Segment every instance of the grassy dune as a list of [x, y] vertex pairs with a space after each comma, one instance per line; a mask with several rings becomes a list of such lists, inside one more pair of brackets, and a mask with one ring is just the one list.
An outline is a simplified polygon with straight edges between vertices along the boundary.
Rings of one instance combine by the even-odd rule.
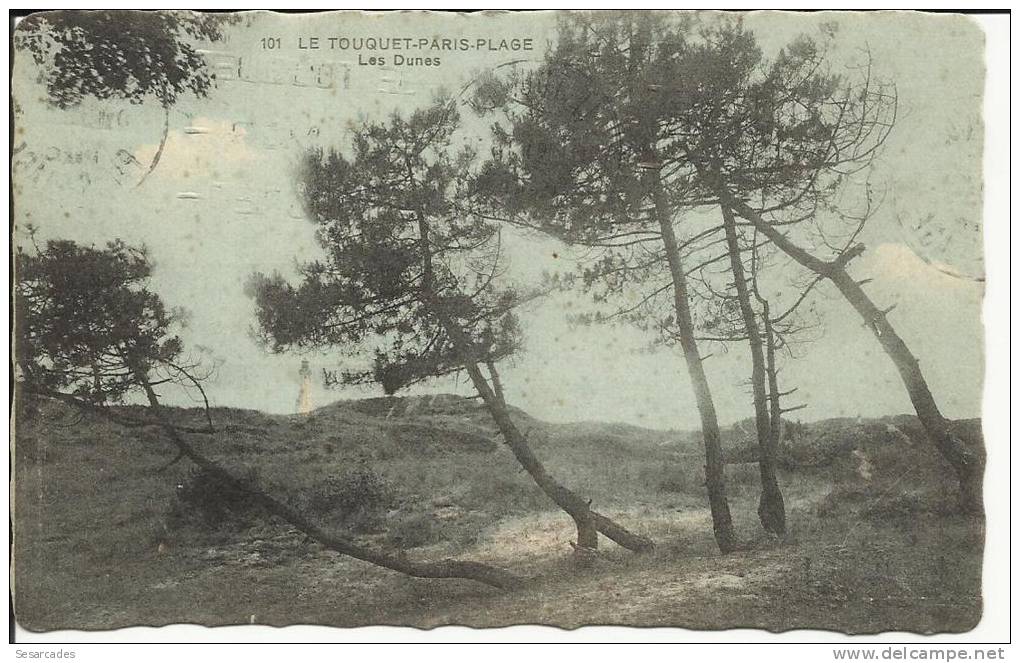
[[[15, 588], [17, 621], [28, 630], [101, 629], [175, 623], [363, 626], [369, 624], [498, 626], [517, 623], [666, 625], [703, 629], [754, 627], [772, 630], [820, 628], [859, 633], [893, 630], [936, 632], [969, 630], [979, 621], [983, 521], [952, 513], [949, 468], [937, 457], [913, 416], [867, 421], [831, 420], [791, 428], [780, 455], [791, 535], [783, 542], [764, 536], [756, 520], [757, 476], [752, 441], [736, 426], [726, 432], [728, 483], [736, 525], [746, 544], [744, 551], [722, 557], [713, 545], [696, 434], [599, 423], [547, 424], [515, 411], [537, 454], [556, 476], [627, 527], [656, 539], [656, 552], [636, 556], [603, 539], [599, 559], [582, 569], [571, 560], [572, 521], [552, 506], [517, 466], [477, 402], [452, 396], [341, 401], [301, 418], [230, 409], [213, 411], [217, 434], [190, 436], [205, 453], [334, 528], [366, 541], [428, 559], [450, 556], [493, 562], [532, 580], [522, 590], [506, 593], [467, 581], [414, 579], [326, 551], [278, 521], [243, 511], [206, 519], [184, 498], [196, 480], [187, 460], [157, 471], [175, 455], [155, 430], [127, 429], [47, 402], [18, 410], [15, 464]], [[335, 492], [354, 476], [376, 502], [356, 512]], [[201, 425], [202, 412], [176, 409], [172, 414], [182, 423]], [[976, 421], [959, 423], [972, 439], [981, 435]]]

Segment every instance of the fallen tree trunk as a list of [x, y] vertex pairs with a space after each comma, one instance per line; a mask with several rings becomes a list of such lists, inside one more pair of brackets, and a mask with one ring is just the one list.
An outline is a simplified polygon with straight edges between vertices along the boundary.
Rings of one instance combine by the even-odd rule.
[[[520, 578], [502, 569], [478, 562], [447, 559], [432, 562], [411, 560], [401, 554], [392, 554], [360, 545], [323, 529], [286, 504], [233, 475], [219, 464], [203, 455], [183, 438], [180, 430], [170, 422], [144, 371], [136, 370], [134, 376], [145, 392], [156, 422], [179, 452], [201, 468], [215, 476], [226, 485], [241, 490], [268, 513], [276, 516], [329, 550], [414, 577], [425, 578], [457, 578], [475, 581], [501, 589], [513, 589], [523, 584]], [[68, 397], [59, 399], [72, 404], [78, 404], [77, 398]], [[54, 397], [53, 393], [46, 391], [36, 391], [40, 395]], [[103, 409], [90, 408], [83, 404], [88, 410], [103, 413]]]
[[624, 528], [602, 514], [594, 511], [589, 511], [596, 530], [619, 545], [630, 550], [639, 552], [652, 550], [654, 546], [653, 541], [647, 537], [635, 534]]

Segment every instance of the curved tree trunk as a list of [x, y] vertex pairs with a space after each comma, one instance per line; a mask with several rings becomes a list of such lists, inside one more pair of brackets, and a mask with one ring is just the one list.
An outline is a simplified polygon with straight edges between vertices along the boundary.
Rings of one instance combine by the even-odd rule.
[[[477, 363], [465, 359], [464, 365], [475, 387], [494, 420], [507, 445], [517, 460], [547, 496], [570, 516], [574, 520], [577, 530], [577, 546], [581, 548], [596, 549], [598, 544], [597, 531], [589, 508], [585, 500], [565, 487], [549, 474], [542, 463], [534, 454], [526, 440], [512, 420], [508, 410], [499, 400], [486, 381], [479, 368]], [[463, 348], [465, 339], [457, 338], [460, 334], [456, 324], [447, 318], [444, 327], [459, 348]]]
[[728, 207], [721, 206], [731, 268], [734, 279], [734, 285], [749, 345], [752, 362], [752, 387], [756, 429], [759, 451], [759, 464], [761, 488], [758, 510], [759, 519], [764, 529], [778, 536], [785, 536], [785, 505], [776, 474], [775, 448], [771, 443], [771, 424], [766, 391], [766, 368], [761, 336], [757, 320], [757, 315], [753, 308], [745, 274], [734, 215]]
[[674, 288], [674, 304], [680, 341], [701, 420], [706, 460], [705, 468], [706, 484], [713, 523], [713, 529], [718, 546], [723, 553], [735, 551], [737, 544], [726, 494], [720, 431], [711, 391], [704, 370], [702, 358], [698, 350], [686, 282], [670, 212], [659, 173], [653, 170], [650, 174], [656, 216], [660, 227]]
[[148, 169], [139, 181], [135, 186], [136, 188], [141, 186], [159, 163], [168, 137], [169, 123], [169, 107], [164, 107], [164, 116], [163, 133], [158, 148]]
[[[558, 482], [547, 470], [531, 449], [525, 437], [513, 422], [502, 395], [502, 387], [495, 391], [484, 376], [471, 350], [471, 341], [457, 322], [450, 316], [441, 300], [432, 289], [433, 278], [430, 253], [428, 248], [429, 228], [424, 218], [419, 215], [420, 240], [423, 244], [424, 268], [422, 292], [426, 302], [461, 356], [461, 361], [475, 388], [493, 419], [505, 442], [519, 463], [547, 496], [573, 519], [577, 530], [576, 547], [579, 553], [597, 550], [599, 531], [618, 544], [633, 551], [647, 551], [655, 546], [650, 539], [630, 532], [607, 518], [592, 511], [588, 502]], [[494, 383], [498, 384], [498, 375], [490, 363]]]
[[907, 391], [919, 419], [938, 450], [953, 468], [959, 481], [961, 510], [978, 514], [982, 509], [982, 482], [984, 470], [984, 459], [981, 451], [972, 448], [954, 433], [950, 422], [940, 412], [917, 360], [885, 316], [887, 312], [878, 308], [859, 284], [850, 276], [845, 267], [848, 261], [863, 251], [863, 245], [858, 245], [833, 262], [821, 260], [795, 244], [767, 222], [753, 209], [722, 186], [718, 186], [717, 191], [723, 203], [751, 223], [775, 245], [804, 267], [830, 280], [863, 319], [895, 366]]
[[[531, 449], [526, 439], [512, 420], [508, 409], [500, 396], [494, 391], [485, 378], [477, 362], [464, 358], [463, 365], [507, 445], [519, 463], [528, 473], [545, 494], [574, 520], [577, 530], [577, 548], [593, 550], [598, 548], [598, 531], [625, 548], [638, 552], [650, 550], [654, 547], [653, 542], [646, 537], [632, 533], [603, 515], [591, 510], [588, 502], [558, 482], [547, 470]], [[469, 357], [470, 342], [459, 326], [444, 311], [441, 303], [434, 296], [430, 296], [430, 307], [436, 314], [445, 330], [463, 356]]]
[[160, 426], [180, 453], [202, 468], [218, 477], [226, 484], [242, 490], [269, 513], [279, 517], [326, 548], [342, 554], [408, 575], [423, 578], [461, 578], [479, 582], [502, 589], [510, 589], [520, 585], [522, 580], [505, 570], [477, 562], [448, 559], [433, 562], [413, 561], [401, 555], [395, 555], [368, 548], [328, 532], [306, 519], [296, 510], [232, 475], [217, 463], [205, 457], [186, 441], [166, 417], [164, 410], [149, 382], [145, 371], [135, 370], [136, 379], [145, 392], [150, 406]]

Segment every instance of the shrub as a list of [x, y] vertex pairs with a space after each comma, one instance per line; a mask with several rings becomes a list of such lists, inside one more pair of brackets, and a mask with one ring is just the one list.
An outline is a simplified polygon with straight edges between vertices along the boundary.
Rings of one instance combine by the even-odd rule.
[[841, 484], [834, 488], [821, 500], [816, 509], [816, 514], [822, 517], [833, 515], [843, 511], [856, 511], [861, 517], [874, 523], [899, 524], [916, 520], [920, 515], [938, 510], [938, 500], [934, 496], [917, 494], [895, 490], [882, 483], [868, 483], [859, 485]]
[[386, 509], [393, 505], [393, 490], [381, 476], [369, 468], [358, 468], [336, 476], [331, 476], [317, 485], [312, 491], [308, 501], [308, 508], [313, 512], [321, 515], [330, 514], [339, 516], [341, 522], [356, 531], [367, 531], [377, 527]]
[[[250, 527], [264, 516], [263, 509], [253, 502], [249, 494], [242, 488], [224, 479], [219, 473], [201, 468], [193, 468], [184, 479], [177, 484], [174, 502], [170, 516], [172, 522], [195, 525], [210, 530], [218, 529], [230, 523], [236, 524], [241, 529]], [[254, 468], [249, 468], [238, 476], [245, 483], [257, 487], [259, 482], [258, 471]]]

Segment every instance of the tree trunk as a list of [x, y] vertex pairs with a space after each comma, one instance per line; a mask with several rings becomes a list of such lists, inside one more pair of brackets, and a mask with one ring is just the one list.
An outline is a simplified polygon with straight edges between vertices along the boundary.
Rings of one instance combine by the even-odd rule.
[[581, 555], [597, 549], [599, 531], [620, 545], [636, 552], [649, 550], [655, 546], [650, 539], [630, 532], [607, 518], [592, 511], [588, 502], [561, 484], [551, 476], [533, 452], [525, 437], [513, 422], [508, 409], [502, 398], [502, 390], [497, 394], [486, 380], [472, 351], [471, 341], [457, 322], [450, 316], [438, 295], [432, 289], [432, 266], [428, 245], [429, 229], [426, 220], [419, 214], [420, 238], [423, 244], [424, 271], [423, 278], [423, 295], [429, 307], [455, 346], [474, 386], [493, 419], [505, 442], [519, 463], [547, 496], [573, 519], [577, 530], [576, 548]]
[[706, 485], [713, 522], [714, 533], [718, 546], [724, 554], [736, 550], [736, 540], [726, 494], [721, 439], [714, 403], [697, 345], [686, 282], [672, 221], [672, 217], [658, 172], [653, 170], [650, 174], [656, 216], [659, 224], [673, 282], [674, 300], [680, 341], [700, 416], [705, 450], [706, 463], [705, 467]]
[[413, 561], [400, 554], [394, 555], [365, 547], [327, 532], [303, 517], [300, 513], [257, 488], [235, 477], [217, 463], [207, 458], [190, 445], [170, 422], [148, 380], [145, 370], [134, 369], [135, 377], [144, 390], [151, 408], [160, 426], [179, 452], [203, 469], [213, 474], [226, 484], [244, 491], [255, 502], [271, 514], [279, 517], [326, 548], [342, 554], [408, 575], [423, 578], [459, 578], [472, 580], [502, 589], [510, 589], [521, 585], [521, 579], [502, 569], [477, 562], [448, 559], [433, 562]]
[[430, 296], [430, 306], [462, 356], [463, 365], [505, 441], [519, 463], [524, 468], [546, 495], [574, 520], [577, 530], [577, 547], [590, 550], [597, 549], [598, 539], [596, 533], [600, 532], [623, 547], [638, 552], [650, 550], [655, 546], [649, 538], [631, 532], [604, 516], [592, 510], [588, 502], [561, 484], [549, 474], [542, 463], [534, 454], [524, 436], [513, 422], [509, 410], [484, 377], [477, 363], [470, 358], [470, 341], [454, 320], [449, 317], [436, 297]]
[[771, 426], [766, 393], [766, 369], [761, 336], [757, 320], [757, 315], [751, 304], [751, 297], [746, 280], [735, 220], [731, 209], [721, 206], [734, 286], [750, 348], [752, 363], [752, 387], [756, 429], [759, 451], [759, 463], [761, 490], [758, 511], [760, 522], [765, 530], [781, 537], [785, 534], [785, 506], [776, 475], [775, 450], [770, 443], [770, 432]]
[[495, 363], [491, 361], [487, 361], [486, 364], [490, 375], [492, 388], [496, 397], [501, 404], [505, 406], [506, 404], [505, 397], [500, 376], [496, 368]]
[[[534, 454], [523, 435], [511, 419], [509, 412], [489, 386], [476, 363], [465, 359], [464, 365], [475, 387], [494, 420], [507, 445], [520, 465], [524, 468], [546, 495], [572, 518], [577, 528], [577, 547], [596, 550], [598, 543], [597, 531], [587, 502], [561, 484], [549, 474], [542, 463]], [[459, 330], [455, 323], [447, 318], [448, 322], [444, 324], [458, 348], [463, 348], [464, 337], [457, 338]]]
[[164, 107], [164, 123], [162, 136], [156, 152], [153, 159], [150, 164], [149, 168], [135, 186], [136, 188], [141, 186], [159, 163], [168, 136], [169, 124], [169, 107]]
[[754, 210], [720, 185], [717, 190], [722, 202], [751, 223], [774, 244], [804, 267], [830, 280], [864, 320], [898, 371], [921, 423], [939, 451], [953, 468], [959, 481], [961, 510], [979, 514], [982, 509], [982, 482], [984, 470], [984, 459], [981, 450], [974, 449], [955, 434], [950, 423], [940, 412], [916, 359], [886, 317], [887, 312], [878, 308], [864, 291], [860, 284], [851, 277], [845, 268], [846, 263], [864, 249], [859, 245], [840, 258], [830, 262], [819, 259], [795, 244], [767, 222]]
[[[776, 366], [775, 347], [775, 335], [773, 330], [768, 301], [762, 299], [766, 349], [766, 371], [768, 383], [769, 405], [770, 410], [768, 443], [769, 455], [775, 465], [777, 462], [779, 447], [783, 430], [781, 399], [781, 394], [778, 382], [778, 370]], [[785, 511], [783, 524], [785, 530]]]

